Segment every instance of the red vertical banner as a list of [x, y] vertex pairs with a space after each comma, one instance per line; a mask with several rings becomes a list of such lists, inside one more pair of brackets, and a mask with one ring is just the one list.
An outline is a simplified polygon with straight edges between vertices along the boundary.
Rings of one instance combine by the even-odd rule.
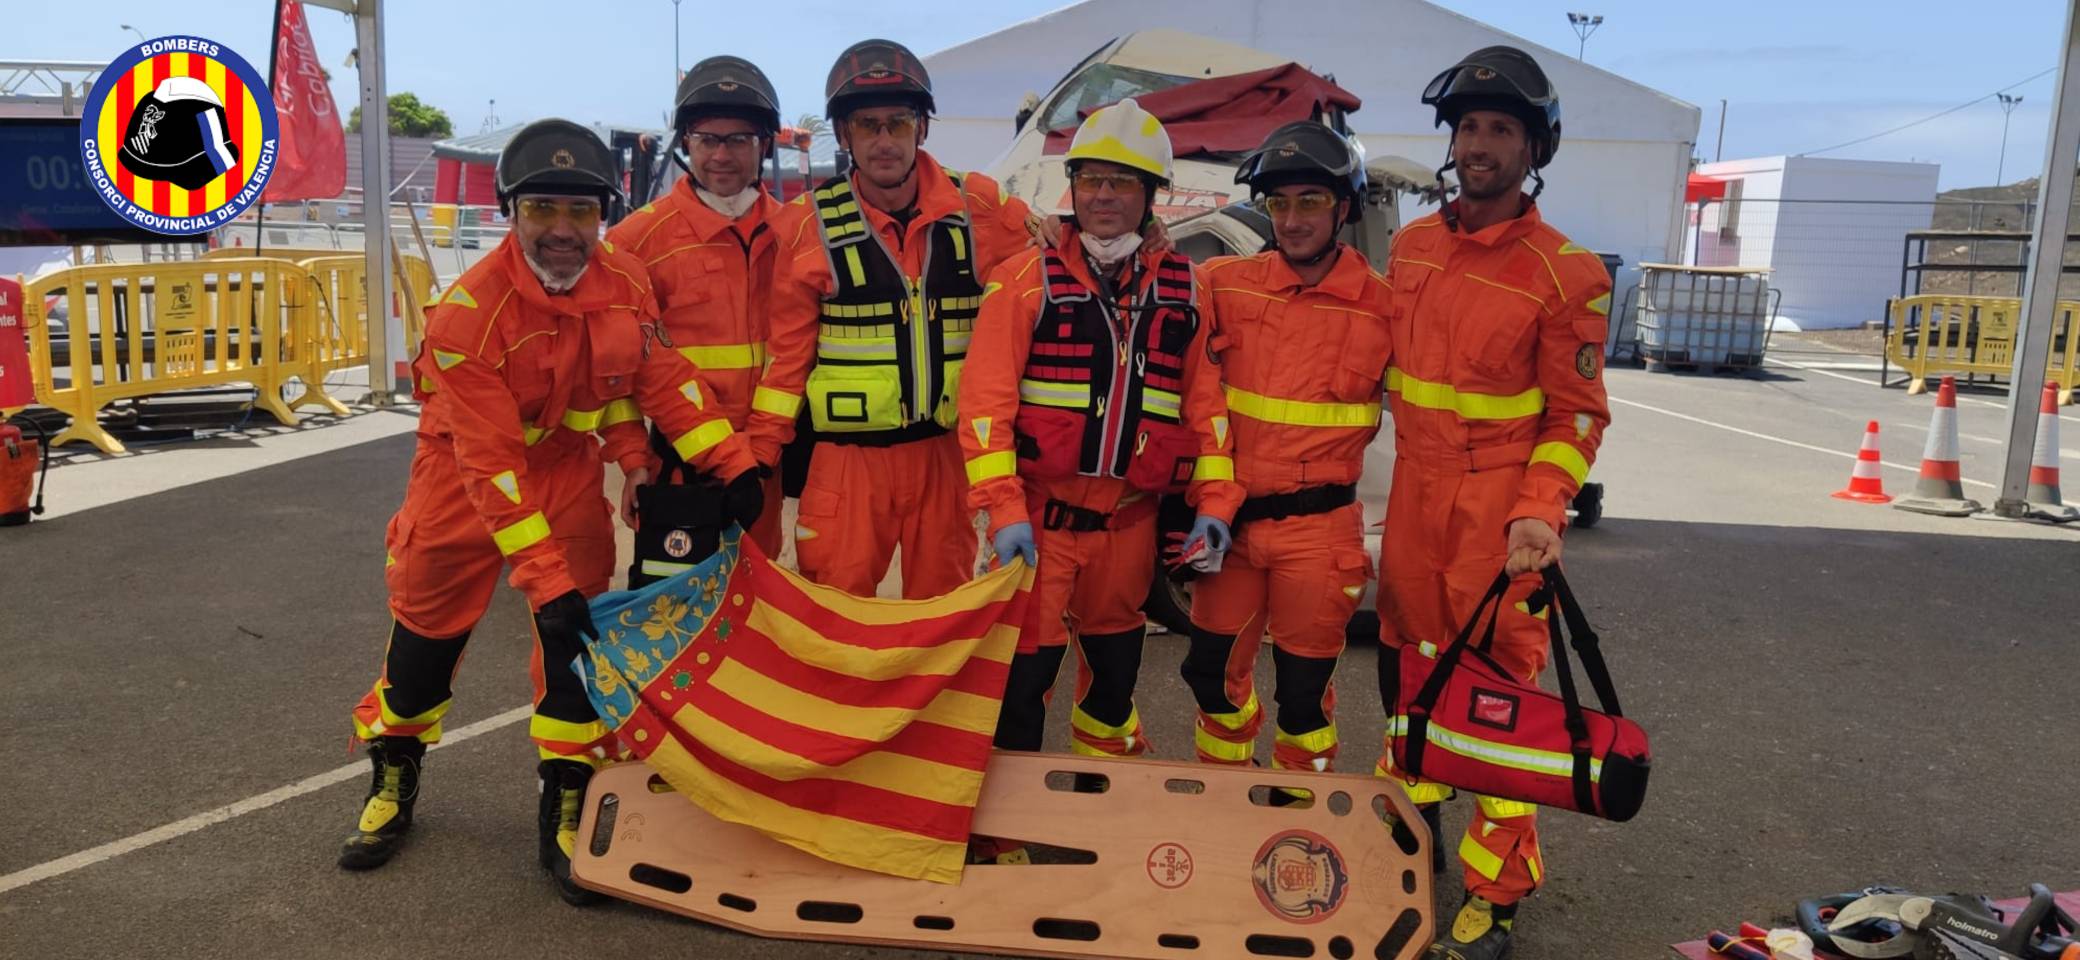
[[22, 300], [24, 289], [13, 279], [0, 278], [0, 409], [27, 406], [35, 400], [23, 324], [24, 310]]
[[346, 159], [343, 125], [317, 57], [301, 1], [281, 0], [278, 5], [271, 92], [280, 120], [281, 138], [274, 171], [261, 200], [275, 202], [337, 197], [345, 190]]

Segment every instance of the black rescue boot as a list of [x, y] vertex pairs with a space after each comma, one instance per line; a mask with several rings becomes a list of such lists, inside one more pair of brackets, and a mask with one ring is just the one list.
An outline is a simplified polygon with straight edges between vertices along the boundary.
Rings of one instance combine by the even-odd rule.
[[411, 826], [425, 745], [415, 737], [384, 736], [367, 743], [366, 748], [373, 767], [372, 781], [354, 834], [344, 842], [338, 858], [339, 867], [354, 870], [372, 869], [388, 862], [401, 846], [405, 835]]
[[542, 761], [538, 769], [542, 782], [538, 815], [538, 846], [540, 863], [551, 875], [563, 900], [573, 906], [594, 905], [604, 899], [602, 895], [578, 886], [572, 878], [571, 862], [577, 839], [586, 787], [593, 774], [592, 767], [573, 760], [552, 759]]
[[1424, 960], [1506, 960], [1513, 952], [1513, 926], [1517, 905], [1495, 905], [1481, 898], [1469, 895], [1461, 907], [1451, 928], [1429, 948]]

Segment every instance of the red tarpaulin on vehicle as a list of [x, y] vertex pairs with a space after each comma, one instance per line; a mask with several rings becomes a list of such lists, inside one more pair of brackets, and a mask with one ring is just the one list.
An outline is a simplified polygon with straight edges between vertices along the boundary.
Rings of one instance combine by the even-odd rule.
[[[1356, 95], [1292, 62], [1281, 66], [1248, 73], [1197, 81], [1135, 97], [1138, 104], [1161, 120], [1172, 142], [1174, 154], [1180, 157], [1198, 153], [1245, 153], [1258, 147], [1269, 133], [1285, 123], [1312, 118], [1321, 109], [1332, 107], [1348, 112], [1357, 110], [1362, 102]], [[1065, 154], [1075, 132], [1074, 128], [1048, 131], [1044, 153]]]
[[1723, 199], [1726, 191], [1727, 180], [1696, 173], [1690, 173], [1687, 178], [1685, 199], [1687, 203], [1694, 203], [1708, 199]]

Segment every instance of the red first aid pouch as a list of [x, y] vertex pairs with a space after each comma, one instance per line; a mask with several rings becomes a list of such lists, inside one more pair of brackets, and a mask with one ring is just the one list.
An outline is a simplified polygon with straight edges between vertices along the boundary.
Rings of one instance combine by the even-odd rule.
[[[1393, 760], [1398, 772], [1489, 796], [1570, 810], [1620, 822], [1633, 818], [1643, 803], [1650, 767], [1648, 737], [1639, 724], [1624, 718], [1595, 634], [1557, 566], [1544, 570], [1545, 586], [1532, 596], [1531, 605], [1550, 604], [1547, 625], [1560, 691], [1557, 695], [1514, 677], [1489, 655], [1510, 577], [1499, 575], [1451, 645], [1431, 656], [1417, 643], [1404, 643], [1399, 652], [1399, 678], [1391, 724]], [[1588, 708], [1579, 699], [1562, 624], [1603, 710]]]

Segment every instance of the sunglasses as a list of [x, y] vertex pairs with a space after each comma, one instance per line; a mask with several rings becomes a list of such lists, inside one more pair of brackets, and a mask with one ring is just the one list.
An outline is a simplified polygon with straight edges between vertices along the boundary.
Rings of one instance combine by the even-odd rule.
[[516, 207], [519, 215], [534, 224], [544, 226], [552, 225], [560, 218], [567, 218], [580, 230], [596, 228], [601, 220], [601, 206], [599, 201], [591, 199], [553, 199], [537, 197], [528, 197], [520, 199]]
[[1289, 195], [1268, 195], [1259, 199], [1258, 204], [1265, 212], [1273, 216], [1281, 216], [1296, 210], [1303, 213], [1319, 213], [1333, 208], [1338, 198], [1331, 193], [1310, 192], [1295, 196]]
[[920, 117], [914, 113], [905, 113], [882, 118], [854, 115], [847, 119], [846, 124], [855, 139], [872, 139], [886, 134], [899, 139], [907, 138], [917, 129]]
[[742, 132], [726, 134], [716, 134], [700, 132], [691, 132], [688, 136], [693, 143], [706, 150], [712, 151], [724, 148], [734, 151], [742, 151], [754, 146], [759, 138], [759, 134]]
[[1142, 181], [1139, 175], [1127, 173], [1088, 171], [1080, 171], [1071, 177], [1074, 188], [1081, 193], [1095, 195], [1107, 186], [1111, 187], [1114, 193], [1122, 194], [1140, 185]]

